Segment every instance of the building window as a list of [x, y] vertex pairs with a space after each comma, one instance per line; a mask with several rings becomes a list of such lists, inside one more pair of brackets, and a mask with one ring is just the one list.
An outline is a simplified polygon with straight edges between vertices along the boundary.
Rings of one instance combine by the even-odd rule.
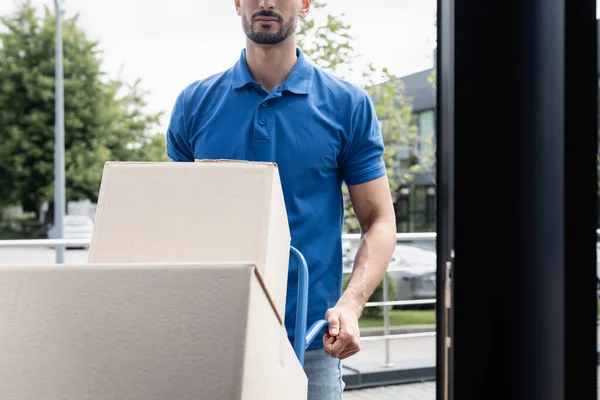
[[421, 163], [427, 166], [433, 165], [435, 157], [434, 155], [435, 125], [435, 110], [428, 110], [418, 114], [418, 150]]
[[396, 210], [397, 230], [399, 232], [409, 232], [410, 212], [410, 206], [409, 201], [410, 189], [407, 187], [402, 187], [398, 190], [397, 197], [395, 206]]
[[436, 230], [436, 191], [435, 186], [428, 186], [413, 185], [401, 187], [398, 191], [395, 206], [398, 232], [431, 232]]
[[435, 187], [429, 187], [427, 188], [426, 211], [426, 224], [436, 224], [436, 192]]
[[426, 224], [425, 212], [426, 210], [426, 188], [423, 186], [415, 186], [412, 191], [410, 209], [411, 231], [416, 232], [423, 231]]

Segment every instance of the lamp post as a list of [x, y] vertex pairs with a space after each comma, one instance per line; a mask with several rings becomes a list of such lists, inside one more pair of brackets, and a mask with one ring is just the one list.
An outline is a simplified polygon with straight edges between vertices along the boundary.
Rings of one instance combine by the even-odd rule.
[[[54, 205], [54, 225], [57, 239], [63, 239], [63, 222], [65, 211], [65, 184], [64, 147], [64, 100], [63, 71], [63, 60], [62, 37], [60, 5], [60, 0], [54, 0], [56, 13], [55, 59], [55, 158], [54, 156], [55, 170]], [[57, 246], [55, 250], [56, 252], [56, 263], [64, 263], [64, 247]]]

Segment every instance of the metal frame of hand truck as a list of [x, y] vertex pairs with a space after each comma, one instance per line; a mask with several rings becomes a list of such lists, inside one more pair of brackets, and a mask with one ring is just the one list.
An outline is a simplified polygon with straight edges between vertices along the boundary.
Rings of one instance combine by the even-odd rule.
[[304, 367], [305, 351], [320, 332], [329, 325], [326, 319], [316, 320], [307, 331], [307, 315], [309, 275], [307, 263], [301, 252], [291, 245], [290, 250], [290, 257], [296, 262], [298, 270], [298, 288], [296, 312], [295, 334], [293, 346], [295, 352], [302, 367]]

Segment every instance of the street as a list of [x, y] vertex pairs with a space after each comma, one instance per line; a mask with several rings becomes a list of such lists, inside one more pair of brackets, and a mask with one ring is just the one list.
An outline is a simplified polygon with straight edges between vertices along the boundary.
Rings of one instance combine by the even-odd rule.
[[344, 400], [435, 400], [436, 382], [432, 381], [433, 382], [427, 382], [380, 387], [368, 389], [345, 391], [343, 396]]

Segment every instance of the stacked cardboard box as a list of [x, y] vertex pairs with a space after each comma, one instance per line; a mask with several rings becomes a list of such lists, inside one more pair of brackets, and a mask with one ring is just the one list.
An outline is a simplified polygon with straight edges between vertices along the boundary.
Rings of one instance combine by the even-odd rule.
[[0, 392], [3, 398], [14, 400], [61, 399], [120, 400], [183, 399], [230, 400], [307, 399], [307, 379], [287, 337], [283, 324], [290, 240], [289, 230], [277, 167], [273, 164], [219, 161], [195, 163], [107, 163], [103, 175], [88, 265], [68, 265], [13, 267], [0, 269], [0, 320], [5, 321], [0, 330]]

